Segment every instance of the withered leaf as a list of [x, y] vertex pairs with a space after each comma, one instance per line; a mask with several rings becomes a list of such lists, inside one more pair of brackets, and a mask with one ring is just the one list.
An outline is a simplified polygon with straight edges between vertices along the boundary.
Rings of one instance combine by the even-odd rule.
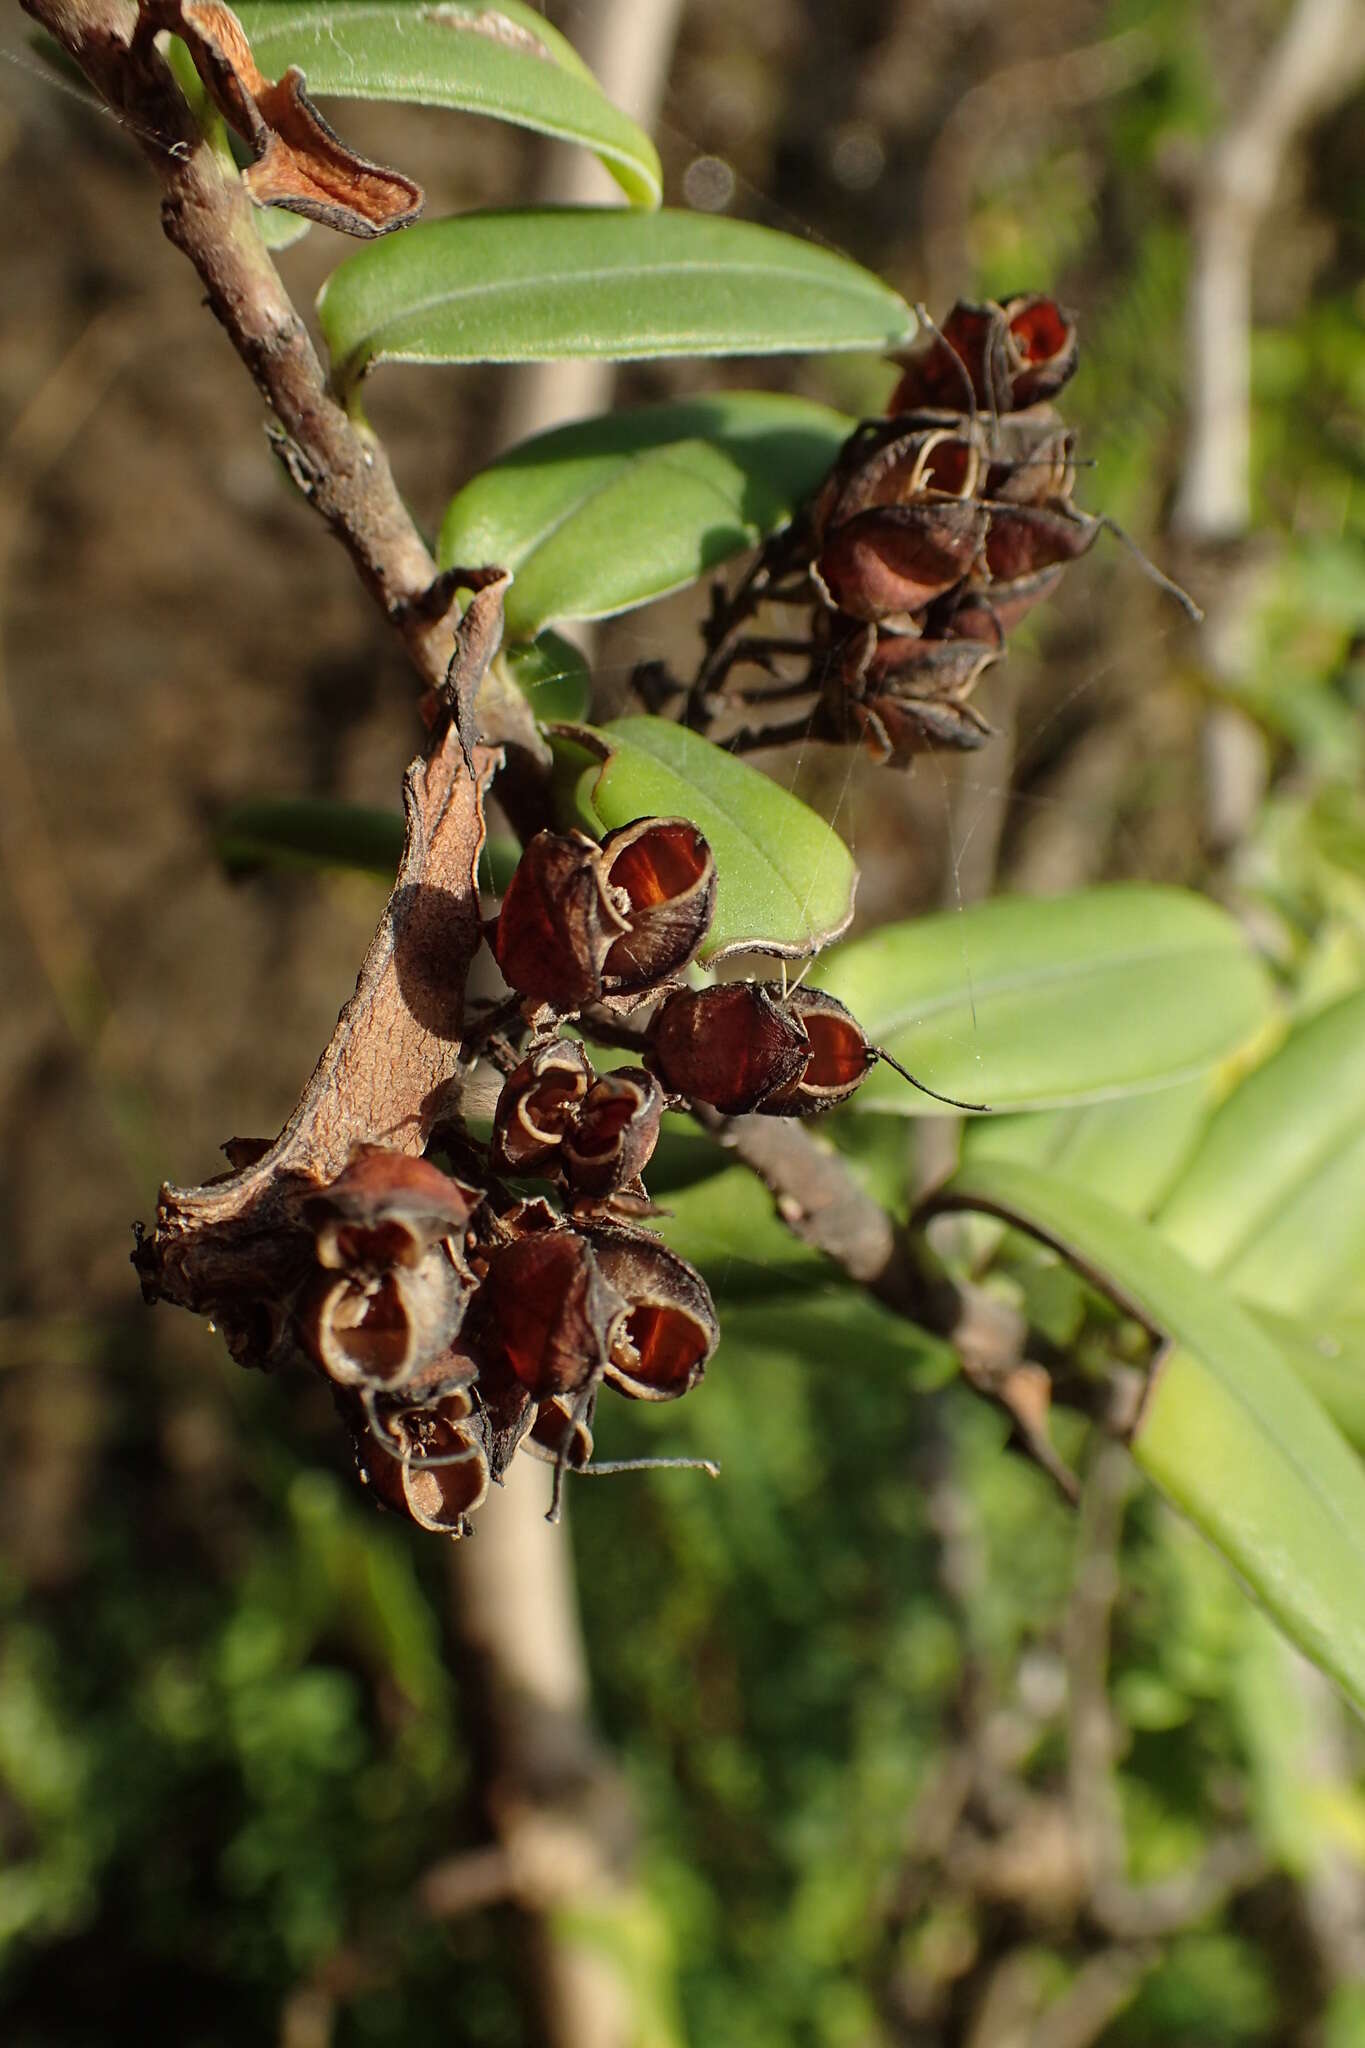
[[291, 65], [276, 84], [259, 71], [240, 21], [220, 0], [143, 0], [143, 25], [171, 31], [187, 44], [204, 85], [222, 115], [253, 150], [256, 160], [243, 174], [248, 189], [259, 205], [280, 207], [356, 237], [373, 238], [409, 224], [422, 211], [423, 190], [409, 178], [361, 158], [341, 141], [307, 96], [303, 72]]
[[[250, 1304], [276, 1304], [313, 1264], [313, 1236], [302, 1216], [299, 1198], [337, 1180], [361, 1146], [379, 1145], [391, 1152], [419, 1154], [442, 1110], [443, 1093], [457, 1072], [463, 1029], [463, 994], [467, 971], [482, 938], [475, 877], [484, 837], [483, 795], [499, 758], [496, 751], [476, 745], [471, 770], [459, 732], [450, 721], [428, 755], [411, 764], [404, 781], [406, 842], [395, 886], [360, 971], [357, 987], [286, 1126], [271, 1148], [236, 1172], [199, 1187], [162, 1187], [154, 1231], [142, 1238], [134, 1257], [146, 1294], [255, 1330], [263, 1318], [244, 1314]], [[488, 620], [501, 617], [502, 584], [477, 593], [458, 630], [453, 669], [468, 661], [486, 665], [498, 639]], [[256, 1344], [244, 1337], [238, 1355], [264, 1363]]]

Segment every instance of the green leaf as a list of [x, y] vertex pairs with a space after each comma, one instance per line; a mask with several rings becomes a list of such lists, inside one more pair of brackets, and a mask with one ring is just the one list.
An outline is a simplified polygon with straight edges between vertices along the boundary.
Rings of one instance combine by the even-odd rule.
[[[1269, 980], [1232, 919], [1205, 899], [1171, 888], [1113, 885], [1054, 899], [1004, 897], [957, 912], [892, 926], [840, 948], [820, 974], [820, 984], [849, 1005], [869, 1035], [929, 1086], [952, 1096], [1012, 1108], [1083, 1102], [1163, 1087], [1204, 1071], [1252, 1035], [1269, 1011]], [[884, 1067], [872, 1073], [853, 1106], [913, 1115], [942, 1112]]]
[[312, 223], [305, 217], [274, 206], [257, 209], [254, 216], [256, 226], [267, 249], [276, 253], [295, 245], [307, 234]]
[[1339, 1000], [1293, 1033], [1277, 1053], [1243, 1083], [1221, 1107], [1195, 1157], [1159, 1214], [1160, 1227], [1195, 1264], [1219, 1273], [1245, 1301], [1300, 1314], [1326, 1299], [1335, 1283], [1357, 1270], [1365, 1260], [1365, 992]]
[[716, 1300], [723, 1321], [719, 1370], [727, 1356], [757, 1342], [780, 1354], [787, 1364], [815, 1355], [856, 1360], [860, 1371], [899, 1367], [907, 1392], [942, 1384], [954, 1374], [954, 1356], [944, 1343], [877, 1303], [865, 1290], [851, 1286], [827, 1259], [794, 1237], [776, 1216], [771, 1196], [745, 1167], [732, 1166], [668, 1195], [667, 1211], [655, 1225], [668, 1244], [702, 1272]]
[[381, 361], [448, 362], [766, 354], [896, 346], [914, 332], [914, 316], [898, 295], [864, 269], [820, 247], [753, 224], [676, 210], [647, 217], [622, 210], [589, 207], [476, 213], [415, 226], [360, 248], [331, 273], [317, 304], [339, 387], [348, 387]]
[[396, 872], [403, 848], [404, 824], [402, 813], [322, 799], [295, 798], [250, 800], [231, 807], [220, 820], [215, 837], [219, 857], [231, 872], [263, 867], [286, 868], [340, 867], [360, 870], [391, 881]]
[[1283, 1356], [1336, 1423], [1344, 1435], [1359, 1451], [1365, 1451], [1365, 1318], [1298, 1318], [1252, 1305], [1253, 1316], [1272, 1337]]
[[591, 676], [582, 650], [561, 635], [546, 630], [531, 642], [507, 644], [500, 654], [518, 688], [526, 695], [537, 717], [545, 721], [582, 719], [590, 708], [592, 692]]
[[663, 189], [657, 150], [641, 129], [606, 98], [572, 46], [545, 21], [539, 10], [516, 0], [496, 0], [496, 6], [446, 0], [430, 5], [371, 5], [362, 0], [245, 0], [236, 9], [261, 70], [275, 79], [291, 64], [300, 66], [312, 94], [438, 106], [495, 117], [595, 151], [634, 205], [657, 208]]
[[681, 726], [657, 718], [635, 717], [553, 736], [557, 754], [564, 747], [573, 766], [587, 747], [598, 757], [575, 777], [579, 810], [601, 833], [645, 816], [686, 816], [705, 834], [717, 862], [718, 885], [715, 918], [700, 959], [710, 962], [731, 951], [755, 949], [798, 957], [817, 950], [846, 927], [852, 913], [857, 868], [839, 835], [807, 806], [756, 769]]
[[1130, 1444], [1141, 1467], [1233, 1563], [1288, 1635], [1365, 1707], [1365, 1469], [1251, 1314], [1147, 1225], [1133, 1220], [1094, 1194], [1020, 1165], [978, 1160], [947, 1184], [950, 1204], [1007, 1216], [1101, 1277], [1111, 1293], [1172, 1340], [1155, 1372]]
[[1210, 1113], [1211, 1093], [1207, 1074], [1190, 1081], [1081, 1108], [973, 1120], [963, 1132], [963, 1160], [982, 1158], [1012, 1159], [1046, 1168], [1074, 1185], [1100, 1192], [1131, 1216], [1146, 1216], [1167, 1191], [1194, 1147]]
[[447, 508], [438, 549], [440, 564], [497, 563], [515, 572], [506, 612], [509, 633], [526, 638], [550, 621], [597, 619], [626, 610], [696, 581], [703, 574], [785, 524], [827, 471], [855, 423], [845, 415], [799, 397], [740, 391], [609, 414], [539, 435], [519, 445], [465, 486]]

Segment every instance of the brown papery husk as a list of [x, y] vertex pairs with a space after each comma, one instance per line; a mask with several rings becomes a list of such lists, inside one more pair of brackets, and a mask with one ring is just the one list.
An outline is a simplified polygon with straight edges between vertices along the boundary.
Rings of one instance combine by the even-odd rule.
[[994, 643], [998, 652], [1003, 646], [1004, 639], [1036, 605], [1051, 596], [1060, 584], [1064, 566], [1058, 565], [1007, 582], [970, 582], [927, 614], [926, 628], [946, 640], [966, 640], [976, 643]]
[[604, 985], [613, 994], [651, 987], [678, 975], [694, 960], [709, 930], [714, 912], [717, 882], [714, 858], [704, 836], [689, 820], [675, 818], [638, 820], [607, 835], [600, 852], [608, 887], [625, 895], [627, 931], [613, 943], [605, 961]]
[[1074, 374], [1078, 360], [1078, 341], [1074, 317], [1045, 294], [1031, 294], [1011, 298], [1001, 307], [1007, 324], [1012, 365], [1011, 393], [1016, 410], [1053, 398]]
[[424, 1407], [379, 1410], [375, 1419], [386, 1441], [380, 1443], [365, 1416], [352, 1421], [357, 1433], [357, 1453], [361, 1468], [386, 1504], [431, 1532], [462, 1535], [467, 1517], [486, 1499], [490, 1475], [486, 1457], [474, 1431], [466, 1423], [468, 1409], [451, 1400]]
[[706, 1103], [727, 1116], [756, 1110], [768, 1096], [797, 1079], [810, 1053], [804, 1032], [774, 1000], [764, 984], [734, 981], [698, 991], [680, 990], [662, 1004], [651, 1025], [648, 1062], [669, 1092]]
[[1070, 502], [1076, 481], [1074, 455], [1076, 437], [1046, 405], [1000, 420], [994, 425], [983, 497], [996, 502], [1035, 505]]
[[627, 1311], [605, 1373], [610, 1383], [631, 1398], [657, 1401], [681, 1397], [699, 1381], [719, 1339], [719, 1327], [709, 1289], [693, 1268], [649, 1233], [616, 1227], [593, 1230], [593, 1249], [603, 1273], [627, 1303]]
[[487, 1350], [500, 1354], [535, 1401], [579, 1391], [603, 1371], [626, 1303], [600, 1272], [591, 1244], [576, 1231], [562, 1228], [530, 1234], [494, 1251], [479, 1296], [479, 1329]]
[[871, 621], [908, 619], [970, 573], [987, 535], [988, 515], [980, 504], [948, 496], [863, 511], [829, 532], [814, 577], [833, 607], [850, 616]]
[[1004, 311], [992, 302], [957, 301], [937, 333], [931, 333], [904, 358], [905, 370], [887, 409], [893, 414], [932, 405], [969, 413], [974, 406], [988, 413], [1008, 412], [1013, 404], [1011, 373], [1014, 366]]
[[394, 1265], [415, 1266], [429, 1248], [442, 1240], [458, 1241], [484, 1192], [454, 1180], [427, 1160], [371, 1145], [357, 1146], [347, 1167], [325, 1189], [302, 1200], [302, 1210], [315, 1233], [318, 1261], [327, 1269], [382, 1269]]
[[830, 1108], [850, 1098], [877, 1057], [852, 1013], [837, 999], [820, 990], [803, 986], [790, 992], [785, 1001], [790, 1012], [806, 1036], [810, 1053], [798, 1079], [760, 1105], [762, 1114], [799, 1116]]
[[989, 526], [984, 549], [985, 564], [992, 582], [1010, 583], [1057, 565], [1064, 565], [1084, 554], [1093, 544], [1099, 530], [1098, 522], [1083, 519], [1056, 507], [1002, 504], [989, 506]]
[[657, 1144], [664, 1105], [663, 1092], [656, 1077], [642, 1068], [623, 1068], [602, 1076], [586, 1097], [563, 1147], [565, 1175], [576, 1195], [605, 1196], [638, 1182]]
[[490, 1154], [494, 1169], [516, 1174], [539, 1172], [557, 1163], [560, 1147], [594, 1081], [594, 1069], [579, 1041], [557, 1038], [533, 1051], [505, 1080], [497, 1104]]
[[339, 1386], [394, 1390], [450, 1349], [459, 1331], [471, 1290], [468, 1276], [456, 1267], [444, 1245], [432, 1247], [415, 1267], [396, 1266], [380, 1273], [319, 1274], [296, 1312], [301, 1344]]
[[629, 927], [607, 891], [599, 846], [581, 832], [561, 834], [544, 830], [530, 839], [507, 888], [493, 934], [493, 952], [505, 980], [520, 994], [565, 1011], [576, 1010], [601, 997], [605, 960], [616, 939]]

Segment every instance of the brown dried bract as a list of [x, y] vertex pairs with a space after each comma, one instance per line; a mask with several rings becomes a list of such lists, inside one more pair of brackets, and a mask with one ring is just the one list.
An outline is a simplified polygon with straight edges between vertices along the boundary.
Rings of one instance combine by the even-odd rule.
[[247, 189], [260, 205], [281, 207], [353, 236], [369, 239], [408, 225], [422, 211], [422, 188], [404, 175], [369, 162], [346, 147], [307, 97], [303, 73], [292, 65], [275, 84], [261, 74], [241, 24], [223, 0], [142, 0], [140, 31], [170, 30], [186, 43], [205, 87], [221, 114], [254, 151], [256, 160], [243, 174]]
[[518, 993], [562, 1012], [572, 1012], [601, 998], [606, 958], [616, 940], [628, 930], [623, 899], [608, 894], [598, 844], [583, 832], [556, 833], [543, 829], [528, 842], [507, 888], [493, 934], [493, 950], [503, 977]]
[[605, 993], [616, 996], [651, 987], [679, 974], [695, 958], [709, 930], [715, 907], [717, 880], [714, 859], [706, 839], [689, 820], [677, 818], [645, 818], [610, 832], [602, 844], [601, 857], [606, 886], [614, 901], [623, 900], [627, 930], [611, 947], [605, 962]]
[[599, 1270], [627, 1304], [625, 1316], [616, 1323], [605, 1377], [620, 1391], [636, 1399], [660, 1400], [680, 1398], [698, 1382], [719, 1340], [719, 1327], [710, 1292], [696, 1270], [648, 1233], [618, 1228], [598, 1228], [590, 1235]]
[[479, 1330], [489, 1357], [501, 1357], [534, 1401], [577, 1392], [599, 1377], [611, 1352], [615, 1327], [625, 1310], [625, 1299], [604, 1279], [587, 1239], [569, 1228], [536, 1232], [495, 1250], [478, 1297]]
[[742, 981], [674, 993], [661, 1006], [650, 1026], [648, 1063], [670, 1093], [709, 1104], [726, 1116], [744, 1114], [760, 1108], [768, 1098], [798, 1079], [809, 1057], [809, 1043], [801, 1027], [765, 984]]
[[637, 1186], [657, 1143], [664, 1106], [663, 1091], [654, 1075], [640, 1068], [624, 1068], [608, 1073], [596, 1082], [579, 1108], [563, 1145], [563, 1167], [571, 1188], [579, 1197], [602, 1198]]
[[490, 1155], [494, 1169], [514, 1174], [532, 1174], [556, 1171], [565, 1135], [570, 1131], [579, 1107], [596, 1079], [586, 1052], [577, 1041], [560, 1038], [539, 1046], [507, 1077], [498, 1099]]
[[611, 832], [600, 846], [584, 833], [540, 831], [527, 845], [510, 882], [492, 936], [494, 954], [508, 985], [534, 1002], [568, 1014], [600, 1000], [626, 1001], [676, 975], [695, 957], [707, 933], [714, 910], [716, 883], [714, 860], [702, 834], [685, 819], [641, 819]]

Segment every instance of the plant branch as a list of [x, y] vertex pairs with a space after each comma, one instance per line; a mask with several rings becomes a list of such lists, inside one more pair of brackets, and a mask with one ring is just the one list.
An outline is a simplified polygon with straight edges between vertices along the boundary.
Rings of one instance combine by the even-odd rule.
[[1077, 1483], [1052, 1446], [1046, 1427], [1049, 1367], [1061, 1364], [1056, 1348], [1015, 1309], [981, 1289], [955, 1280], [920, 1231], [900, 1225], [860, 1184], [846, 1161], [799, 1122], [755, 1115], [727, 1119], [699, 1104], [691, 1110], [697, 1121], [758, 1176], [773, 1195], [778, 1216], [794, 1235], [838, 1264], [848, 1278], [887, 1307], [952, 1345], [972, 1386], [1006, 1410], [1022, 1450], [1052, 1479], [1069, 1503], [1077, 1498]]
[[[163, 59], [150, 40], [140, 34], [137, 0], [23, 0], [24, 7], [66, 50], [137, 141], [162, 186], [162, 222], [167, 238], [193, 263], [213, 311], [273, 415], [272, 446], [294, 483], [344, 547], [364, 586], [399, 635], [413, 667], [428, 688], [441, 686], [454, 653], [456, 612], [450, 580], [442, 578], [398, 491], [385, 451], [374, 436], [333, 399], [315, 347], [256, 228], [254, 203], [241, 177], [202, 133]], [[510, 689], [484, 728], [497, 737], [539, 749], [529, 713]]]

